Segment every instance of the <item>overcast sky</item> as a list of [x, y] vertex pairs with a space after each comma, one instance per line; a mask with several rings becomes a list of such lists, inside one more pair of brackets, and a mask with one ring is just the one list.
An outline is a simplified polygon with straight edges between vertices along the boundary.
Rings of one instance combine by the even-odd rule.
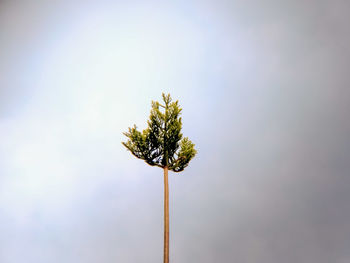
[[183, 133], [195, 143], [198, 154], [183, 173], [170, 173], [170, 262], [301, 263], [350, 263], [350, 53], [349, 1], [278, 1], [209, 0], [201, 1], [87, 1], [83, 4], [72, 1], [0, 1], [0, 263], [114, 263], [163, 262], [163, 171], [135, 158], [122, 146], [123, 132], [134, 124], [144, 129], [153, 100], [160, 100], [162, 92], [170, 92], [183, 108]]

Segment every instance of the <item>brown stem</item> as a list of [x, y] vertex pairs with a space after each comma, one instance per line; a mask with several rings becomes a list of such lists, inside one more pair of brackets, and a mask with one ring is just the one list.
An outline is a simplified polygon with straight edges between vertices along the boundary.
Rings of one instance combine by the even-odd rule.
[[165, 263], [169, 263], [169, 197], [168, 178], [168, 168], [166, 165], [164, 168], [164, 260], [163, 262]]

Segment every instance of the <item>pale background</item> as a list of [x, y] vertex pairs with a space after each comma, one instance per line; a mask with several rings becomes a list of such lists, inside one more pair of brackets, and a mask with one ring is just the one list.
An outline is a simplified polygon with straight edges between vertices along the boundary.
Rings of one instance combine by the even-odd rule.
[[162, 262], [163, 242], [163, 171], [136, 159], [122, 147], [123, 132], [134, 123], [144, 129], [152, 100], [161, 100], [161, 92], [170, 92], [183, 108], [183, 133], [195, 143], [198, 154], [183, 173], [170, 175], [170, 262], [301, 263], [350, 263], [350, 98], [349, 81], [350, 56], [349, 1], [328, 1], [246, 1], [241, 0], [173, 1], [34, 1], [0, 1], [0, 263], [112, 263]]

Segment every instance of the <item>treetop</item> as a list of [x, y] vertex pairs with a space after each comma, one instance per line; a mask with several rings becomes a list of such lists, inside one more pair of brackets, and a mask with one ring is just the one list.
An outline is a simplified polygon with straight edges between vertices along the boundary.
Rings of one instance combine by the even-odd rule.
[[151, 166], [157, 166], [162, 168], [166, 167], [170, 170], [177, 172], [183, 171], [188, 165], [190, 161], [197, 153], [192, 142], [186, 137], [183, 138], [181, 131], [182, 125], [181, 113], [182, 109], [178, 106], [178, 101], [173, 102], [170, 94], [162, 94], [164, 105], [163, 105], [156, 101], [152, 101], [152, 106], [148, 122], [148, 127], [140, 133], [135, 125], [123, 134], [128, 137], [127, 141], [122, 143], [132, 154], [138, 158], [143, 160]]

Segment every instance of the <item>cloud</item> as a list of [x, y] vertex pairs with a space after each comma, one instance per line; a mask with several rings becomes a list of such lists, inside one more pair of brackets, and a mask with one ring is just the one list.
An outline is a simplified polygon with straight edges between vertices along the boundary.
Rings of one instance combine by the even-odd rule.
[[151, 100], [159, 100], [162, 92], [170, 92], [183, 108], [184, 134], [195, 142], [198, 154], [184, 173], [170, 175], [170, 190], [171, 260], [182, 262], [318, 262], [347, 262], [349, 258], [348, 166], [350, 124], [348, 120], [349, 105], [348, 76], [346, 70], [349, 66], [347, 16], [349, 5], [341, 0], [330, 3], [305, 3], [300, 1], [278, 4], [270, 2], [216, 1], [147, 5], [139, 1], [128, 4], [102, 2], [98, 4], [70, 5], [64, 2], [51, 4], [1, 4], [0, 28], [7, 36], [0, 44], [1, 103], [0, 126], [0, 262], [110, 262], [153, 262], [162, 260], [162, 222], [163, 196], [162, 171], [133, 158], [122, 146], [123, 132], [134, 123], [143, 128], [149, 113]]

